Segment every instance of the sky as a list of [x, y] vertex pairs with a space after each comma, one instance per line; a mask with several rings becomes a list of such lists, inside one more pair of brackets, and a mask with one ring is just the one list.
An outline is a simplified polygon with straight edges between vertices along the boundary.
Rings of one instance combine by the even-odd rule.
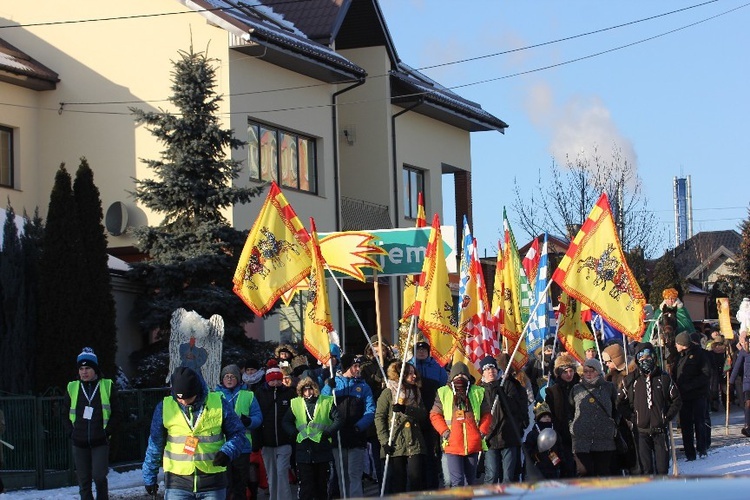
[[[548, 177], [552, 161], [564, 166], [566, 156], [590, 155], [596, 147], [606, 160], [615, 146], [637, 168], [648, 209], [655, 213], [658, 244], [651, 258], [674, 246], [673, 177], [691, 176], [694, 232], [735, 229], [747, 218], [750, 205], [750, 160], [747, 153], [746, 120], [750, 113], [750, 65], [746, 51], [750, 44], [750, 3], [732, 0], [696, 1], [542, 0], [515, 2], [500, 0], [380, 0], [386, 22], [400, 59], [510, 124], [505, 134], [481, 131], [471, 135], [474, 231], [482, 255], [496, 255], [504, 205], [520, 247], [531, 239], [520, 226], [513, 209], [515, 179], [526, 197]], [[443, 206], [443, 221], [454, 221], [455, 207], [448, 201]], [[452, 193], [452, 184], [445, 175], [443, 192]], [[477, 59], [426, 69], [430, 66], [473, 58]], [[509, 51], [513, 52], [491, 57], [478, 57]]]

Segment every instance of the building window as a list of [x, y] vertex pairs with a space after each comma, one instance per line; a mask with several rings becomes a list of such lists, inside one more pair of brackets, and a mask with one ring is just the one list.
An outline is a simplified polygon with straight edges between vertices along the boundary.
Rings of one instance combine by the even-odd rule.
[[317, 193], [317, 175], [315, 145], [315, 140], [292, 132], [249, 121], [248, 130], [248, 163], [250, 179], [260, 181], [275, 181], [282, 187], [286, 187], [308, 192]]
[[424, 192], [424, 171], [408, 166], [404, 166], [403, 171], [404, 199], [404, 217], [412, 219], [416, 219], [418, 214], [418, 193], [423, 193], [423, 198], [425, 197]]
[[9, 187], [13, 187], [13, 130], [9, 128], [0, 126], [0, 186]]

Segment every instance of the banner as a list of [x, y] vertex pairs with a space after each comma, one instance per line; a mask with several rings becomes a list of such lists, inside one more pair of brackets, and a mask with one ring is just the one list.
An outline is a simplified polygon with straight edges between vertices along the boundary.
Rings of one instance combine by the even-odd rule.
[[310, 250], [312, 260], [304, 322], [304, 345], [308, 352], [314, 356], [324, 367], [330, 358], [330, 346], [329, 333], [333, 328], [331, 319], [325, 274], [324, 262], [318, 241], [314, 219], [310, 219], [311, 227]]
[[[407, 275], [404, 280], [403, 299], [403, 308], [402, 321], [407, 321], [414, 313], [416, 294], [419, 278], [419, 274]], [[418, 192], [418, 206], [416, 224], [416, 228], [426, 227], [426, 218], [422, 192]]]
[[734, 339], [734, 332], [731, 323], [729, 299], [727, 298], [717, 298], [716, 301], [720, 330], [723, 336], [727, 339]]
[[559, 302], [559, 312], [557, 320], [558, 325], [557, 329], [559, 342], [564, 346], [565, 350], [573, 356], [581, 365], [585, 360], [585, 350], [583, 346], [583, 340], [589, 340], [593, 341], [594, 337], [581, 315], [581, 304], [567, 294], [564, 290], [561, 294]]

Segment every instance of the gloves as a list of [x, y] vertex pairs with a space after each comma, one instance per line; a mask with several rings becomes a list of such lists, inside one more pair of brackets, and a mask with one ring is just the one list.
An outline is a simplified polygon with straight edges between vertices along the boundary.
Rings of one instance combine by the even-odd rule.
[[383, 445], [382, 446], [383, 452], [387, 455], [393, 455], [393, 454], [395, 451], [395, 449], [393, 445], [385, 444]]
[[650, 430], [650, 435], [660, 434], [665, 432], [665, 429], [661, 427], [651, 427]]
[[230, 463], [230, 459], [228, 455], [221, 451], [218, 451], [213, 461], [213, 465], [221, 467], [225, 467]]
[[405, 406], [402, 404], [394, 404], [393, 407], [393, 412], [396, 413], [405, 413]]
[[246, 415], [241, 415], [240, 419], [244, 427], [250, 427], [252, 420], [250, 416]]
[[158, 483], [154, 483], [156, 484], [149, 485], [145, 485], [145, 489], [148, 495], [153, 496], [157, 495], [158, 489]]
[[445, 430], [441, 436], [441, 437], [443, 440], [448, 441], [451, 433], [450, 430]]
[[321, 434], [321, 438], [326, 441], [330, 439], [332, 435], [331, 434], [329, 431], [322, 431]]
[[330, 377], [327, 381], [327, 385], [332, 389], [335, 389], [336, 385], [335, 379], [334, 377]]

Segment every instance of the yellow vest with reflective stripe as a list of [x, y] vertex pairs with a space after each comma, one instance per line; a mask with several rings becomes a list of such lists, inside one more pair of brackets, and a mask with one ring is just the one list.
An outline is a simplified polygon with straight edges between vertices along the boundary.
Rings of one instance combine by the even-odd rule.
[[[438, 390], [438, 395], [443, 405], [443, 414], [447, 425], [450, 428], [453, 412], [453, 393], [450, 387], [446, 386], [441, 386]], [[472, 385], [469, 389], [468, 397], [476, 423], [479, 424], [480, 418], [480, 410], [482, 401], [483, 401], [485, 389], [483, 387]]]
[[[103, 417], [103, 426], [106, 430], [111, 414], [110, 398], [112, 385], [112, 380], [108, 379], [99, 379], [99, 388], [101, 405]], [[81, 382], [79, 381], [73, 381], [68, 383], [67, 390], [70, 398], [71, 404], [69, 411], [69, 418], [74, 425], [77, 417], [76, 413], [78, 398]]]
[[[251, 391], [242, 389], [239, 392], [235, 400], [234, 410], [237, 415], [241, 417], [242, 415], [249, 416], [252, 403], [254, 399], [254, 393]], [[252, 446], [252, 438], [250, 429], [246, 429], [245, 435]], [[224, 398], [225, 396], [224, 392], [218, 391]]]
[[[222, 411], [222, 398], [220, 394], [213, 392], [209, 392], [202, 411], [192, 430], [188, 424], [186, 416], [172, 396], [167, 396], [163, 402], [163, 424], [167, 431], [167, 441], [164, 452], [163, 463], [164, 471], [180, 475], [190, 475], [194, 473], [196, 468], [202, 472], [209, 474], [223, 472], [227, 468], [213, 465], [212, 461], [225, 442], [225, 438], [222, 429], [223, 416]], [[197, 437], [198, 441], [194, 454], [190, 455], [184, 451], [187, 436]]]
[[332, 424], [330, 417], [330, 412], [333, 405], [333, 397], [320, 395], [316, 403], [312, 420], [307, 421], [306, 404], [304, 398], [300, 397], [293, 398], [290, 403], [292, 411], [295, 417], [295, 424], [298, 432], [296, 441], [299, 443], [305, 439], [309, 439], [320, 444], [323, 430]]

